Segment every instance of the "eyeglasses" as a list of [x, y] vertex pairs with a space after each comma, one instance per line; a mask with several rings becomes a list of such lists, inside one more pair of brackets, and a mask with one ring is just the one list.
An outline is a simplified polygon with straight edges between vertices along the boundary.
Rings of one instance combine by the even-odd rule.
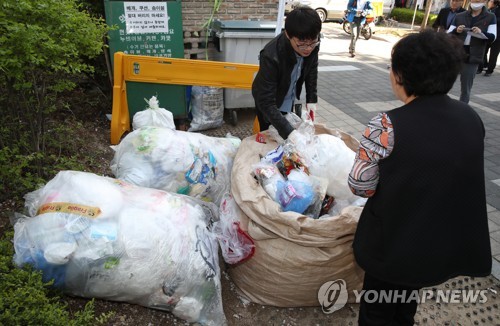
[[320, 44], [320, 41], [314, 42], [316, 43], [304, 44], [298, 44], [297, 41], [294, 40], [294, 42], [299, 50], [306, 50], [310, 48], [310, 49], [314, 49], [316, 47]]

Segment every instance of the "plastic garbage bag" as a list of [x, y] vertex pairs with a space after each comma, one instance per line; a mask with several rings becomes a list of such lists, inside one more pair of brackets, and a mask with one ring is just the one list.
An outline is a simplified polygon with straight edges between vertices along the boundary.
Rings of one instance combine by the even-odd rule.
[[228, 192], [230, 188], [230, 177], [233, 161], [241, 140], [235, 137], [217, 138], [200, 134], [162, 128], [146, 127], [129, 133], [117, 146], [114, 146], [115, 154], [111, 164], [111, 170], [117, 178], [137, 185], [184, 194], [219, 204], [224, 193]]
[[42, 271], [44, 280], [54, 279], [54, 285], [69, 294], [89, 298], [98, 298], [132, 303], [167, 311], [190, 322], [196, 322], [207, 325], [222, 325], [226, 323], [222, 305], [217, 241], [207, 227], [218, 214], [216, 205], [188, 197], [154, 189], [138, 187], [119, 180], [84, 172], [62, 171], [42, 188], [26, 195], [25, 205], [29, 216], [19, 217], [14, 226], [15, 263], [19, 266], [29, 264]]
[[220, 127], [223, 123], [224, 106], [223, 99], [223, 89], [221, 88], [204, 86], [193, 86], [191, 94], [191, 110], [193, 118], [188, 131], [200, 131]]
[[224, 261], [229, 264], [236, 264], [244, 261], [252, 257], [255, 251], [255, 246], [253, 240], [243, 228], [241, 224], [241, 212], [235, 201], [231, 194], [227, 193], [223, 198], [219, 210], [220, 216], [219, 221], [215, 222], [212, 229], [217, 238], [221, 248]]
[[163, 128], [176, 129], [172, 113], [164, 108], [159, 108], [159, 102], [156, 97], [157, 96], [152, 96], [150, 100], [145, 99], [146, 103], [148, 103], [146, 110], [140, 111], [135, 114], [134, 113], [132, 125], [134, 130], [148, 126], [163, 127]]

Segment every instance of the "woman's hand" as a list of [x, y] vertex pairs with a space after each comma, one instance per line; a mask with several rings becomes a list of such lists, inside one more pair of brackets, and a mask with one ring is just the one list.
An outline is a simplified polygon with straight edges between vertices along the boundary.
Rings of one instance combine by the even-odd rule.
[[456, 29], [457, 33], [462, 33], [464, 31], [465, 27], [465, 25], [459, 25]]

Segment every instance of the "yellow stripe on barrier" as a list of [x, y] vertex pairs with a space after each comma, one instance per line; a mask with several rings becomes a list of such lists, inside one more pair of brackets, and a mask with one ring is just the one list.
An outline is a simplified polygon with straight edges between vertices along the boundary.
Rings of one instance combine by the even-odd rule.
[[133, 55], [127, 55], [122, 52], [115, 52], [114, 57], [114, 77], [111, 128], [111, 144], [117, 144], [125, 132], [130, 130], [130, 120], [127, 101], [126, 86], [126, 81], [180, 85], [207, 86], [230, 88], [251, 89], [252, 82], [258, 70], [258, 65], [184, 59], [179, 59]]

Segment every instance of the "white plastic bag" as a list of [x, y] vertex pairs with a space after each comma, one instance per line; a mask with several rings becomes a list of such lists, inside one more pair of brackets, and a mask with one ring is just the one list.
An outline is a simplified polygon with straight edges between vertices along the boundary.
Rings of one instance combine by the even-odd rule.
[[132, 125], [134, 130], [148, 126], [163, 127], [163, 128], [176, 129], [172, 113], [164, 108], [159, 108], [159, 102], [155, 96], [152, 96], [150, 100], [145, 99], [146, 103], [148, 103], [148, 107], [145, 110], [137, 112], [133, 117], [133, 121]]
[[222, 308], [219, 264], [217, 241], [207, 227], [217, 215], [217, 206], [188, 197], [153, 189], [138, 187], [122, 181], [89, 173], [72, 171], [62, 171], [42, 188], [27, 195], [25, 205], [30, 216], [20, 218], [14, 225], [15, 264], [19, 266], [29, 264], [42, 271], [44, 281], [54, 280], [54, 285], [69, 294], [84, 297], [122, 301], [173, 312], [177, 316], [188, 321], [209, 325], [224, 325], [226, 321]]
[[334, 197], [336, 201], [348, 200], [348, 205], [352, 205], [359, 197], [354, 195], [351, 191], [347, 182], [349, 174], [354, 162], [355, 156], [355, 152], [348, 148], [340, 138], [327, 134], [314, 135], [313, 144], [310, 148], [315, 150], [306, 156], [311, 157], [309, 169], [312, 175], [327, 178], [328, 182], [327, 194]]
[[191, 132], [205, 130], [220, 127], [223, 123], [224, 106], [223, 99], [223, 89], [221, 88], [204, 86], [203, 87], [197, 86], [193, 86], [191, 96], [191, 110], [193, 118], [190, 125], [189, 131]]

